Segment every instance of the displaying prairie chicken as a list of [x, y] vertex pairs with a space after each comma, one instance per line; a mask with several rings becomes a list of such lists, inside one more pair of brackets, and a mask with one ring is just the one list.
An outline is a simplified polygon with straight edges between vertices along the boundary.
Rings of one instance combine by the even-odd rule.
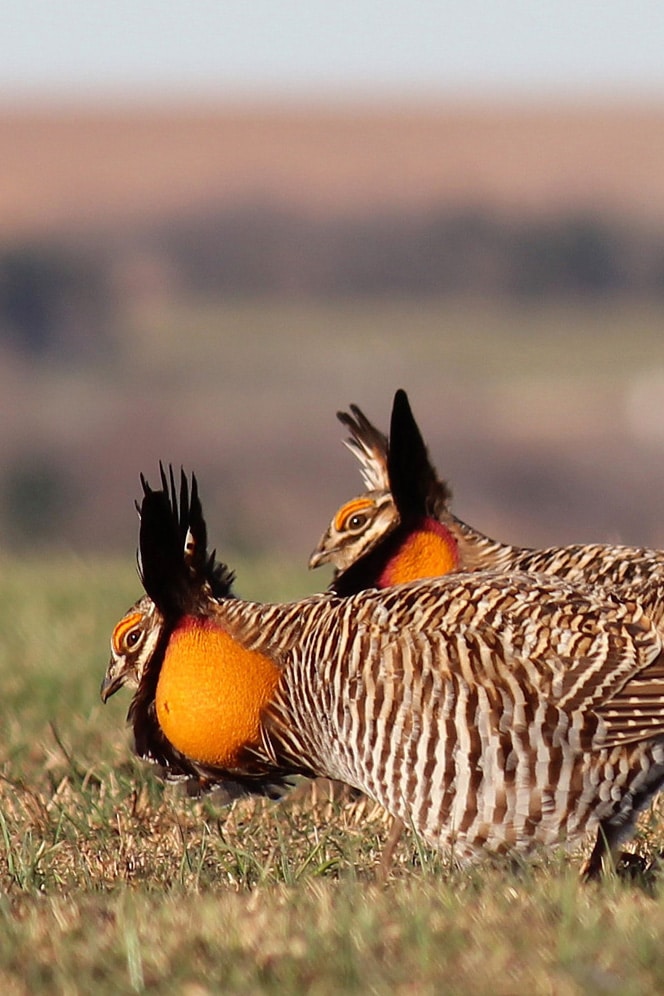
[[[550, 574], [578, 584], [619, 592], [621, 596], [637, 598], [654, 616], [664, 635], [660, 604], [664, 581], [664, 552], [645, 548], [601, 544], [575, 545], [537, 550], [517, 547], [497, 542], [459, 520], [450, 510], [451, 492], [447, 483], [437, 475], [404, 391], [398, 390], [394, 398], [389, 439], [372, 424], [358, 407], [352, 404], [350, 413], [338, 412], [338, 418], [351, 434], [345, 443], [358, 459], [366, 491], [340, 507], [310, 558], [310, 568], [329, 562], [337, 569], [330, 590], [346, 595], [371, 587], [382, 588], [394, 583], [464, 571], [498, 570]], [[401, 830], [396, 824], [383, 859], [385, 865]]]
[[446, 574], [454, 570], [471, 571], [491, 570], [545, 573], [573, 582], [619, 592], [621, 596], [639, 598], [646, 604], [659, 597], [659, 587], [664, 584], [664, 551], [620, 545], [582, 544], [536, 550], [504, 544], [490, 538], [458, 519], [449, 509], [451, 493], [447, 483], [438, 477], [414, 418], [405, 391], [399, 390], [395, 395], [391, 419], [389, 443], [356, 406], [351, 406], [351, 414], [338, 413], [338, 418], [352, 433], [346, 444], [360, 460], [362, 476], [368, 490], [340, 507], [310, 558], [310, 568], [329, 562], [338, 570], [330, 589], [340, 594], [348, 594], [369, 586], [382, 587], [393, 583]]
[[[153, 608], [138, 622], [121, 621], [114, 631], [111, 662], [101, 690], [104, 700], [126, 681], [139, 680], [129, 713], [138, 753], [175, 774], [195, 774], [258, 791], [293, 774], [324, 775], [357, 787], [415, 828], [427, 842], [465, 861], [484, 852], [527, 852], [540, 845], [574, 844], [596, 825], [602, 832], [585, 871], [598, 875], [604, 855], [630, 834], [636, 815], [664, 782], [664, 666], [661, 636], [637, 603], [580, 591], [559, 579], [489, 573], [463, 574], [339, 598], [327, 594], [283, 605], [245, 602], [212, 588], [211, 579], [229, 576], [207, 553], [205, 525], [196, 487], [182, 482], [179, 497], [162, 472], [162, 488], [155, 491], [143, 480], [139, 545], [141, 578]], [[185, 546], [188, 532], [193, 538], [193, 555]]]

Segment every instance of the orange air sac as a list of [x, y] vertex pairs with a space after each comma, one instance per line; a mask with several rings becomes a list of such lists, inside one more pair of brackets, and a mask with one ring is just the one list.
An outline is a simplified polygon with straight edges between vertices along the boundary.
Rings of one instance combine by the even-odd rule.
[[458, 552], [456, 543], [452, 535], [446, 527], [434, 520], [427, 520], [424, 527], [407, 535], [380, 576], [379, 583], [380, 588], [415, 580], [441, 576], [458, 569]]
[[244, 746], [258, 742], [261, 712], [275, 692], [281, 674], [273, 660], [255, 651], [247, 650], [211, 620], [185, 617], [172, 634], [163, 661], [155, 697], [158, 722], [165, 735], [175, 748], [193, 760], [206, 764], [223, 767], [232, 765]]

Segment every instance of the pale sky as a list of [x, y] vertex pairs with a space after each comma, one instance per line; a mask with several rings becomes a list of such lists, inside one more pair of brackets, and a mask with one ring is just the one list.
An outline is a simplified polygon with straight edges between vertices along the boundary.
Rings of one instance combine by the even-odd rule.
[[281, 96], [390, 95], [514, 95], [518, 96], [599, 95], [664, 97], [664, 3], [659, 0], [446, 0], [151, 0], [0, 0], [0, 98], [59, 96], [91, 97], [120, 95], [133, 98], [189, 94]]

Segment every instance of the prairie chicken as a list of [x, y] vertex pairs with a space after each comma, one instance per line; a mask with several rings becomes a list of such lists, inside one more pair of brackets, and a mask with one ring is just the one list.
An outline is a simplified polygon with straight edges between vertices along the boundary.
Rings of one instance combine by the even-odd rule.
[[[207, 527], [201, 512], [196, 479], [192, 476], [191, 494], [186, 476], [181, 474], [179, 499], [172, 470], [168, 481], [160, 465], [162, 489], [170, 495], [172, 521], [177, 524], [185, 566], [201, 587], [201, 593], [220, 599], [234, 598], [235, 573], [216, 561], [216, 551], [207, 554]], [[153, 655], [161, 631], [162, 619], [153, 600], [145, 594], [133, 604], [114, 628], [111, 638], [111, 660], [100, 689], [101, 699], [105, 702], [122, 687], [138, 690], [146, 663]], [[264, 794], [276, 799], [293, 787], [289, 781], [273, 778], [258, 782], [252, 778], [248, 786], [244, 779], [216, 778], [213, 772], [200, 765], [190, 765], [183, 756], [179, 765], [171, 762], [162, 768], [162, 776], [171, 781], [185, 780], [188, 794], [195, 795], [222, 788], [226, 802], [249, 792]], [[324, 784], [324, 796], [338, 800], [353, 798], [346, 784]], [[134, 747], [140, 756], [144, 751], [138, 735]], [[168, 572], [172, 566], [166, 563], [162, 567]], [[158, 756], [151, 759], [159, 764]], [[135, 503], [140, 515], [140, 506]], [[311, 789], [316, 795], [316, 786]]]
[[[554, 575], [579, 585], [617, 591], [621, 596], [639, 599], [648, 612], [653, 609], [664, 634], [659, 608], [660, 590], [664, 582], [664, 552], [642, 548], [598, 544], [536, 550], [499, 543], [464, 523], [450, 512], [451, 492], [447, 483], [438, 477], [410, 407], [405, 391], [395, 392], [389, 438], [376, 429], [359, 408], [352, 404], [350, 413], [338, 412], [338, 418], [351, 434], [345, 442], [360, 462], [361, 475], [368, 491], [344, 504], [337, 512], [310, 558], [310, 568], [330, 561], [337, 569], [330, 590], [345, 596], [371, 586], [381, 588], [394, 583], [447, 574], [454, 571], [500, 570]], [[385, 866], [402, 828], [396, 823], [383, 859]]]
[[454, 570], [469, 571], [493, 570], [551, 574], [576, 584], [617, 591], [621, 596], [647, 600], [658, 597], [657, 580], [664, 585], [664, 551], [620, 545], [582, 544], [536, 550], [496, 542], [457, 518], [449, 509], [451, 493], [447, 483], [438, 477], [410, 408], [406, 393], [400, 389], [394, 396], [389, 442], [354, 405], [350, 414], [338, 412], [338, 418], [352, 433], [346, 444], [359, 459], [367, 492], [340, 507], [310, 558], [310, 568], [331, 561], [337, 572], [330, 589], [340, 594], [348, 594], [370, 586], [383, 587], [389, 584], [445, 574]]
[[[163, 572], [171, 578], [175, 571], [181, 571], [195, 582], [201, 596], [213, 599], [233, 599], [234, 572], [216, 561], [216, 553], [207, 554], [207, 527], [200, 510], [196, 478], [192, 476], [191, 493], [186, 475], [181, 474], [179, 500], [172, 471], [168, 482], [160, 466], [163, 492], [169, 495], [170, 506], [171, 546], [152, 551], [150, 569], [157, 575]], [[136, 696], [130, 707], [128, 718], [131, 722], [134, 709], [139, 707], [139, 695], [146, 692], [144, 679], [147, 664], [160, 649], [159, 645], [164, 632], [164, 618], [152, 598], [145, 594], [133, 604], [114, 628], [111, 637], [111, 658], [100, 689], [101, 698], [104, 703], [121, 688], [127, 687], [136, 691]], [[191, 764], [184, 756], [178, 760], [177, 753], [167, 749], [167, 760], [163, 763], [156, 739], [152, 748], [143, 740], [141, 727], [134, 726], [135, 739], [134, 749], [139, 756], [148, 758], [161, 768], [161, 774], [168, 780], [185, 780], [190, 794], [198, 794], [222, 786], [229, 799], [251, 792], [276, 797], [289, 785], [280, 779], [251, 780], [249, 789], [244, 779], [218, 778], [206, 766]], [[175, 533], [180, 545], [180, 553], [174, 557]], [[142, 506], [135, 503], [140, 516]], [[148, 487], [146, 482], [141, 478], [144, 489]]]
[[[637, 603], [579, 590], [555, 578], [488, 573], [462, 574], [339, 598], [324, 594], [286, 605], [253, 603], [211, 592], [210, 575], [227, 576], [206, 553], [204, 520], [194, 480], [190, 493], [183, 482], [178, 503], [172, 476], [169, 483], [163, 476], [161, 491], [143, 482], [139, 543], [141, 579], [152, 605], [132, 646], [114, 638], [112, 657], [101, 691], [105, 699], [131, 675], [140, 681], [129, 711], [138, 753], [177, 775], [192, 773], [258, 791], [293, 774], [328, 776], [355, 786], [414, 827], [428, 843], [466, 861], [484, 852], [527, 852], [540, 845], [574, 844], [595, 826], [602, 829], [585, 873], [598, 875], [605, 854], [631, 833], [637, 812], [645, 807], [664, 782], [664, 666], [661, 636]], [[188, 558], [182, 542], [189, 530], [195, 539], [195, 555]]]

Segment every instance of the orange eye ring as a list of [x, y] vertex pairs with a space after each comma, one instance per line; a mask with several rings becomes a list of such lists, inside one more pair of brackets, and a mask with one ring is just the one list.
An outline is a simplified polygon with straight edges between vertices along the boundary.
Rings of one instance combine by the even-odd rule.
[[[347, 503], [338, 511], [334, 521], [335, 529], [340, 532], [349, 528], [358, 528], [366, 523], [366, 514], [374, 508], [375, 504], [371, 499], [364, 497], [353, 499]], [[353, 526], [352, 521], [355, 516], [363, 516], [363, 521]]]
[[139, 637], [142, 631], [136, 629], [143, 620], [143, 615], [139, 612], [135, 612], [121, 620], [116, 626], [113, 632], [111, 640], [113, 649], [115, 653], [120, 654], [134, 647], [137, 641], [129, 644], [128, 640], [133, 630], [137, 630]]

